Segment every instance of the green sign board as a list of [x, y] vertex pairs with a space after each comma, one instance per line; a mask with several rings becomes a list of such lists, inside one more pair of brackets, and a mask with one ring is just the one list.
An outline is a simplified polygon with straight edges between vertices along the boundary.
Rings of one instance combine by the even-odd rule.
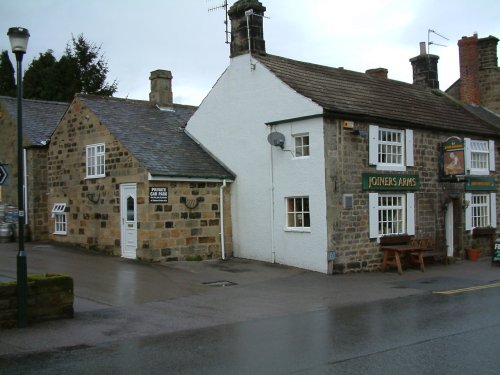
[[363, 190], [387, 191], [388, 190], [411, 191], [415, 191], [419, 190], [420, 186], [420, 181], [418, 175], [399, 174], [378, 174], [362, 173], [362, 184]]
[[493, 177], [467, 177], [466, 180], [465, 186], [465, 190], [469, 191], [476, 190], [496, 190], [496, 185], [495, 181]]

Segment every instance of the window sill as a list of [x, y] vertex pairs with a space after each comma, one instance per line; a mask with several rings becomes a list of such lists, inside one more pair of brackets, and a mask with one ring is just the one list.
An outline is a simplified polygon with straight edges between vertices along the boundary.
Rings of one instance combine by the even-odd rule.
[[54, 232], [53, 235], [62, 235], [66, 236], [68, 234], [65, 232]]
[[85, 179], [95, 179], [107, 177], [104, 175], [97, 175], [95, 176], [86, 176]]
[[304, 233], [311, 233], [311, 228], [309, 227], [299, 228], [289, 227], [285, 227], [284, 230], [286, 232]]
[[385, 165], [377, 164], [376, 166], [376, 170], [383, 171], [397, 171], [402, 172], [406, 171], [406, 166], [398, 165]]

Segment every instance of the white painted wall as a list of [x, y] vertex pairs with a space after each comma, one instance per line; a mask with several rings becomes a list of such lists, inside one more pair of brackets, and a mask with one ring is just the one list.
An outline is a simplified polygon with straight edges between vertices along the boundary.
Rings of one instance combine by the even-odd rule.
[[[291, 163], [290, 156], [268, 144], [267, 137], [271, 129], [265, 123], [287, 119], [322, 114], [322, 108], [310, 100], [296, 93], [278, 79], [262, 65], [254, 60], [255, 70], [251, 70], [248, 54], [232, 58], [230, 65], [216, 83], [189, 122], [187, 128], [188, 133], [238, 176], [231, 187], [233, 239], [234, 255], [239, 257], [273, 262], [273, 231], [277, 262], [322, 272], [326, 272], [326, 222], [324, 170], [324, 159], [319, 153], [308, 160], [294, 160], [303, 163], [306, 168], [295, 168], [296, 164]], [[314, 187], [314, 201], [314, 227], [309, 234], [284, 232], [284, 194], [290, 194], [294, 191], [305, 191]], [[319, 149], [323, 150], [322, 119], [299, 122], [295, 125], [314, 129], [314, 141]], [[272, 214], [271, 153], [275, 159], [274, 173], [279, 169], [277, 175], [280, 181], [275, 180], [275, 224], [272, 226]], [[311, 176], [311, 167], [316, 170]]]

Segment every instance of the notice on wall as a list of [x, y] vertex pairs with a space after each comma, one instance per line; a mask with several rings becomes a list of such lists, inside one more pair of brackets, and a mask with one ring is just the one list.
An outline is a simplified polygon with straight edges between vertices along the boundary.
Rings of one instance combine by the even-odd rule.
[[166, 187], [150, 187], [149, 190], [149, 203], [168, 203], [168, 188]]

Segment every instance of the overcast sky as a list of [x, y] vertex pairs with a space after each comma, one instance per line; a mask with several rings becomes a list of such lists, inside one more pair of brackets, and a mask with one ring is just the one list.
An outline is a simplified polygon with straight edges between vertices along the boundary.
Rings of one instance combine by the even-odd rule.
[[[167, 69], [172, 71], [174, 102], [198, 106], [229, 63], [229, 47], [225, 42], [225, 12], [221, 9], [208, 12], [208, 9], [223, 4], [224, 0], [0, 0], [0, 30], [4, 30], [4, 37], [0, 39], [0, 50], [10, 49], [7, 33], [9, 27], [18, 26], [28, 28], [31, 35], [26, 56], [23, 62], [25, 69], [35, 57], [51, 48], [58, 59], [72, 36], [82, 34], [89, 41], [101, 47], [109, 66], [108, 81], [117, 80], [119, 89], [114, 96], [148, 100], [150, 88], [149, 75], [152, 70]], [[264, 31], [267, 52], [289, 58], [362, 72], [371, 68], [384, 67], [389, 70], [389, 78], [412, 83], [410, 58], [419, 54], [419, 42], [428, 41], [428, 29], [433, 30], [449, 39], [448, 41], [431, 32], [430, 41], [448, 46], [431, 45], [430, 52], [440, 56], [439, 67], [440, 88], [445, 91], [459, 76], [457, 41], [463, 36], [472, 36], [476, 31], [480, 38], [492, 35], [500, 38], [500, 0], [354, 0], [346, 1], [324, 0], [261, 0], [262, 4], [267, 7]], [[11, 61], [15, 63], [15, 57], [10, 53]], [[230, 6], [236, 1], [228, 0]]]

